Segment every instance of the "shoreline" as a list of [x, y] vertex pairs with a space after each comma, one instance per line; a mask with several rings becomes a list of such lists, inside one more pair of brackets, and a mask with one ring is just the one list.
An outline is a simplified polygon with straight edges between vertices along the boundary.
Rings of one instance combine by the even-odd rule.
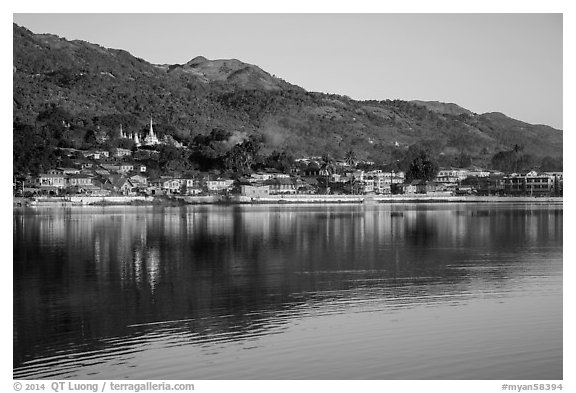
[[240, 196], [174, 196], [168, 197], [164, 196], [156, 197], [134, 196], [104, 197], [91, 197], [81, 196], [67, 197], [23, 198], [13, 197], [13, 207], [58, 207], [91, 206], [174, 206], [197, 205], [249, 205], [308, 204], [364, 204], [368, 205], [406, 203], [546, 203], [563, 204], [563, 197], [505, 196], [463, 196], [429, 195], [420, 195], [286, 195], [270, 196], [255, 198]]

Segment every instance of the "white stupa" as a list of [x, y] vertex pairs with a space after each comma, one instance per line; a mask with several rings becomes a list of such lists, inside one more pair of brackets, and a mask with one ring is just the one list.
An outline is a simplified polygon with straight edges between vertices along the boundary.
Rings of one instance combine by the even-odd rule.
[[153, 126], [153, 122], [151, 117], [150, 123], [150, 127], [148, 135], [145, 137], [144, 141], [144, 145], [153, 146], [151, 145], [156, 145], [160, 143], [157, 137], [154, 133]]
[[138, 133], [134, 133], [132, 138], [136, 147], [138, 147], [142, 144], [141, 143], [139, 139]]

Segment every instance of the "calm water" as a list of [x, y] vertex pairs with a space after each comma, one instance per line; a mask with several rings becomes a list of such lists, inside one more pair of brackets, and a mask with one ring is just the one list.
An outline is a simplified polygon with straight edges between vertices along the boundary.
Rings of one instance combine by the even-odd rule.
[[562, 379], [562, 206], [532, 205], [407, 204], [403, 205], [199, 206], [170, 208], [134, 207], [98, 207], [14, 210], [13, 218], [14, 284], [13, 351], [14, 378], [145, 379]]

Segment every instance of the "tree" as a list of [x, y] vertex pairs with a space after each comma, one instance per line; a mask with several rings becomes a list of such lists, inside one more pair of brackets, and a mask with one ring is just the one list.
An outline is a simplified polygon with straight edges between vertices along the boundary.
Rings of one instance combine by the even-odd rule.
[[472, 161], [470, 155], [463, 152], [462, 152], [455, 158], [454, 162], [455, 166], [459, 168], [466, 168], [471, 166], [472, 165]]
[[355, 165], [356, 161], [356, 156], [355, 152], [351, 149], [345, 153], [345, 160], [348, 165], [352, 167]]
[[515, 145], [511, 150], [498, 152], [492, 157], [491, 164], [492, 168], [508, 173], [511, 173], [530, 170], [535, 166], [535, 161], [533, 156], [529, 154], [520, 154], [523, 148], [517, 145]]
[[289, 153], [285, 152], [281, 152], [274, 150], [265, 160], [265, 165], [270, 168], [274, 168], [285, 173], [289, 172], [291, 168], [292, 168], [294, 164], [294, 160], [293, 156]]
[[428, 157], [427, 153], [422, 149], [418, 154], [412, 161], [409, 165], [408, 169], [406, 172], [406, 180], [411, 181], [416, 179], [429, 181], [435, 178], [439, 170], [437, 162]]
[[541, 161], [540, 168], [541, 171], [550, 172], [556, 172], [563, 171], [563, 164], [562, 157], [556, 158], [554, 158], [549, 156], [545, 156]]

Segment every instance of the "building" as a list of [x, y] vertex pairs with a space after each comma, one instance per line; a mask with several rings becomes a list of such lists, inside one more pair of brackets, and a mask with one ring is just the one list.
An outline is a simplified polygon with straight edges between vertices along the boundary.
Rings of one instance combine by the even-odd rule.
[[270, 195], [270, 190], [269, 186], [259, 186], [245, 185], [241, 185], [241, 195], [244, 196], [248, 197], [253, 198], [265, 197]]
[[62, 174], [67, 175], [71, 175], [78, 174], [80, 173], [80, 169], [74, 168], [57, 168], [58, 171], [61, 171]]
[[186, 195], [196, 195], [202, 193], [202, 183], [200, 179], [189, 177], [191, 178], [184, 178], [180, 179], [181, 183], [181, 192]]
[[127, 173], [134, 170], [134, 166], [133, 164], [123, 163], [118, 166], [119, 167], [118, 172], [121, 173]]
[[57, 189], [61, 189], [65, 188], [67, 184], [65, 175], [61, 173], [48, 173], [44, 174], [40, 174], [37, 178], [36, 183], [40, 188], [44, 188], [48, 189], [52, 188]]
[[153, 189], [151, 194], [157, 194], [159, 190], [162, 194], [179, 194], [181, 189], [182, 184], [180, 179], [168, 178], [161, 178], [157, 179], [149, 180], [149, 186]]
[[118, 147], [113, 149], [113, 156], [119, 158], [132, 155], [132, 151], [129, 149], [127, 149]]
[[108, 158], [109, 156], [109, 152], [104, 150], [87, 150], [89, 151], [84, 151], [82, 152], [83, 156], [87, 158], [91, 158], [95, 160], [99, 160], [103, 158]]
[[206, 187], [209, 192], [220, 192], [228, 190], [231, 188], [234, 182], [232, 179], [218, 178], [214, 180], [207, 180], [206, 183]]
[[533, 172], [526, 175], [526, 193], [529, 195], [552, 195], [555, 191], [555, 178], [556, 177], [544, 174], [540, 175], [534, 172]]
[[67, 178], [67, 186], [78, 187], [93, 186], [93, 179], [91, 176], [79, 174], [72, 174], [74, 175], [69, 175]]
[[539, 174], [533, 171], [524, 175], [518, 174], [513, 174], [503, 177], [502, 180], [503, 190], [505, 194], [514, 195], [525, 195], [536, 196], [557, 194], [559, 190], [559, 180], [558, 176], [547, 174]]
[[116, 173], [120, 171], [120, 167], [119, 165], [109, 164], [101, 164], [100, 167], [110, 173]]
[[142, 175], [138, 174], [137, 175], [131, 176], [129, 179], [138, 187], [147, 187], [148, 185], [148, 178]]
[[273, 178], [275, 179], [270, 179], [264, 182], [264, 185], [269, 187], [269, 191], [270, 195], [279, 195], [292, 194], [296, 194], [296, 190], [295, 185], [292, 179], [286, 178]]

